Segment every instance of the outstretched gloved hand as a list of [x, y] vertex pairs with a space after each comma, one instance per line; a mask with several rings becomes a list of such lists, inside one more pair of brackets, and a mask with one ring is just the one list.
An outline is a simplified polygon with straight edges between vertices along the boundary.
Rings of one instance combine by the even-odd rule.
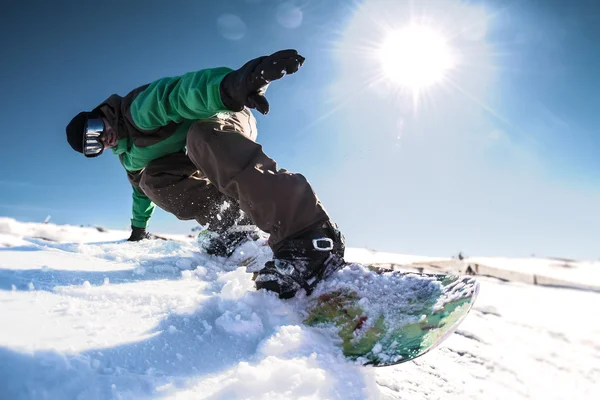
[[223, 104], [229, 109], [233, 111], [241, 111], [244, 106], [255, 109], [263, 114], [268, 114], [270, 106], [264, 94], [270, 82], [281, 78], [286, 74], [290, 74], [294, 73], [301, 67], [304, 62], [305, 58], [298, 54], [296, 50], [290, 50], [279, 51], [268, 56], [259, 57], [248, 62], [239, 69], [231, 72], [224, 77], [220, 86], [220, 92]]

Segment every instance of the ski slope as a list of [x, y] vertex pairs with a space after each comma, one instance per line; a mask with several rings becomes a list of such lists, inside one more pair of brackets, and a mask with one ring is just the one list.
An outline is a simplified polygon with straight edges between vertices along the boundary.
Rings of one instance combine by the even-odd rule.
[[[23, 223], [0, 217], [0, 399], [419, 399], [589, 399], [597, 396], [600, 379], [600, 322], [597, 317], [600, 293], [510, 283], [482, 277], [478, 302], [459, 330], [438, 349], [412, 362], [385, 368], [360, 367], [345, 360], [330, 338], [303, 325], [295, 301], [280, 301], [271, 293], [255, 291], [249, 274], [235, 263], [248, 254], [269, 257], [268, 247], [249, 243], [228, 261], [201, 254], [193, 243], [180, 236], [178, 241], [125, 242], [128, 232], [116, 231], [100, 232], [94, 228]], [[365, 257], [366, 251], [351, 248], [348, 256]], [[404, 262], [427, 261], [427, 257], [405, 258]], [[510, 268], [511, 259], [496, 261]], [[375, 252], [372, 263], [382, 259]]]

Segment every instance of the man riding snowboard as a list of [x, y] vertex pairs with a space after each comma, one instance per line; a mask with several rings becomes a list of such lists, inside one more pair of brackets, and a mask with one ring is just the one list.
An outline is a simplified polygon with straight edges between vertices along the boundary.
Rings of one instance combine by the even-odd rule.
[[243, 227], [253, 224], [270, 235], [268, 243], [273, 251], [273, 260], [268, 261], [255, 279], [256, 288], [274, 291], [282, 298], [292, 298], [301, 287], [309, 293], [315, 284], [343, 264], [344, 240], [341, 233], [331, 221], [310, 185], [303, 175], [277, 168], [276, 162], [265, 154], [255, 140], [257, 135], [256, 122], [249, 107], [267, 115], [270, 106], [264, 95], [270, 82], [297, 71], [305, 59], [294, 50], [282, 50], [271, 55], [253, 59], [237, 70], [222, 67], [191, 72], [177, 77], [162, 78], [132, 91], [124, 97], [114, 94], [91, 111], [78, 113], [66, 127], [67, 139], [72, 148], [88, 157], [98, 157], [106, 148], [118, 155], [133, 188], [133, 212], [131, 241], [149, 238], [146, 228], [155, 205], [183, 220], [194, 219], [212, 233], [207, 251], [222, 256], [229, 256], [236, 245], [248, 236]]

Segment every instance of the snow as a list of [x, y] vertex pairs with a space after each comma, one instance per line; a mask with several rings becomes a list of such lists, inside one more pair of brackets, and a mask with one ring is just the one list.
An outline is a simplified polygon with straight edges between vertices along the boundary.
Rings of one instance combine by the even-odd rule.
[[[366, 329], [381, 316], [384, 316], [387, 324], [392, 327], [417, 322], [417, 317], [404, 315], [399, 321], [396, 308], [411, 309], [410, 302], [419, 295], [425, 298], [440, 290], [440, 283], [432, 278], [422, 278], [413, 274], [399, 279], [391, 274], [378, 274], [352, 264], [335, 273], [326, 281], [315, 290], [315, 295], [326, 293], [339, 289], [345, 289], [358, 294], [363, 310], [370, 317], [363, 327]], [[449, 302], [458, 297], [473, 293], [472, 287], [464, 293], [461, 292], [460, 283], [452, 293], [455, 297], [444, 299], [444, 303]]]
[[429, 272], [453, 273], [466, 271], [468, 266], [482, 275], [491, 276], [506, 280], [523, 282], [535, 284], [568, 287], [600, 291], [600, 261], [580, 261], [567, 259], [534, 257], [526, 258], [486, 257], [470, 257], [460, 260], [453, 258], [436, 257], [387, 253], [364, 249], [355, 249], [351, 248], [346, 251], [346, 260], [357, 263], [370, 264], [394, 268], [405, 265], [414, 264], [412, 270], [425, 270]]
[[584, 287], [596, 288], [600, 291], [600, 262], [544, 258], [510, 258], [473, 257], [465, 260], [466, 262], [482, 264], [488, 267], [503, 270], [509, 273], [528, 273], [547, 280], [549, 284], [563, 285], [568, 284], [574, 284]]
[[[137, 399], [158, 398], [181, 399], [291, 399], [434, 399], [584, 399], [597, 397], [600, 371], [600, 320], [596, 318], [600, 297], [598, 292], [528, 285], [480, 277], [481, 290], [476, 304], [457, 332], [436, 349], [419, 359], [390, 368], [360, 367], [344, 359], [331, 336], [302, 324], [297, 301], [282, 301], [266, 291], [257, 292], [245, 268], [237, 266], [250, 255], [262, 261], [268, 256], [268, 247], [251, 244], [227, 261], [200, 253], [197, 245], [188, 240], [127, 243], [128, 231], [99, 232], [96, 228], [23, 223], [6, 218], [0, 219], [0, 399]], [[554, 268], [555, 259], [487, 259], [481, 263], [499, 268], [536, 270]], [[365, 262], [430, 262], [432, 257], [381, 255], [368, 250], [350, 249], [349, 258], [357, 254]], [[577, 267], [565, 270], [595, 278], [598, 262], [570, 262]]]
[[346, 250], [345, 258], [346, 258], [352, 262], [366, 264], [399, 264], [397, 265], [408, 264], [418, 262], [427, 262], [440, 261], [440, 257], [433, 257], [413, 255], [402, 255], [398, 254], [374, 251], [374, 250], [350, 248]]

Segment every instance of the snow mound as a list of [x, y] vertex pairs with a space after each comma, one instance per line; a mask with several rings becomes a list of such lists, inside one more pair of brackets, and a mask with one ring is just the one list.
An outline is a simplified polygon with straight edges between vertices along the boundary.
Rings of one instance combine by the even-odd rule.
[[10, 218], [0, 217], [0, 243], [6, 243], [2, 238], [12, 237], [13, 242], [17, 238], [21, 238], [25, 237], [29, 238], [60, 242], [64, 241], [80, 243], [87, 242], [113, 240], [126, 239], [130, 233], [123, 231], [107, 231], [102, 228], [96, 227], [82, 227], [63, 225], [32, 223], [28, 223], [20, 222]]

